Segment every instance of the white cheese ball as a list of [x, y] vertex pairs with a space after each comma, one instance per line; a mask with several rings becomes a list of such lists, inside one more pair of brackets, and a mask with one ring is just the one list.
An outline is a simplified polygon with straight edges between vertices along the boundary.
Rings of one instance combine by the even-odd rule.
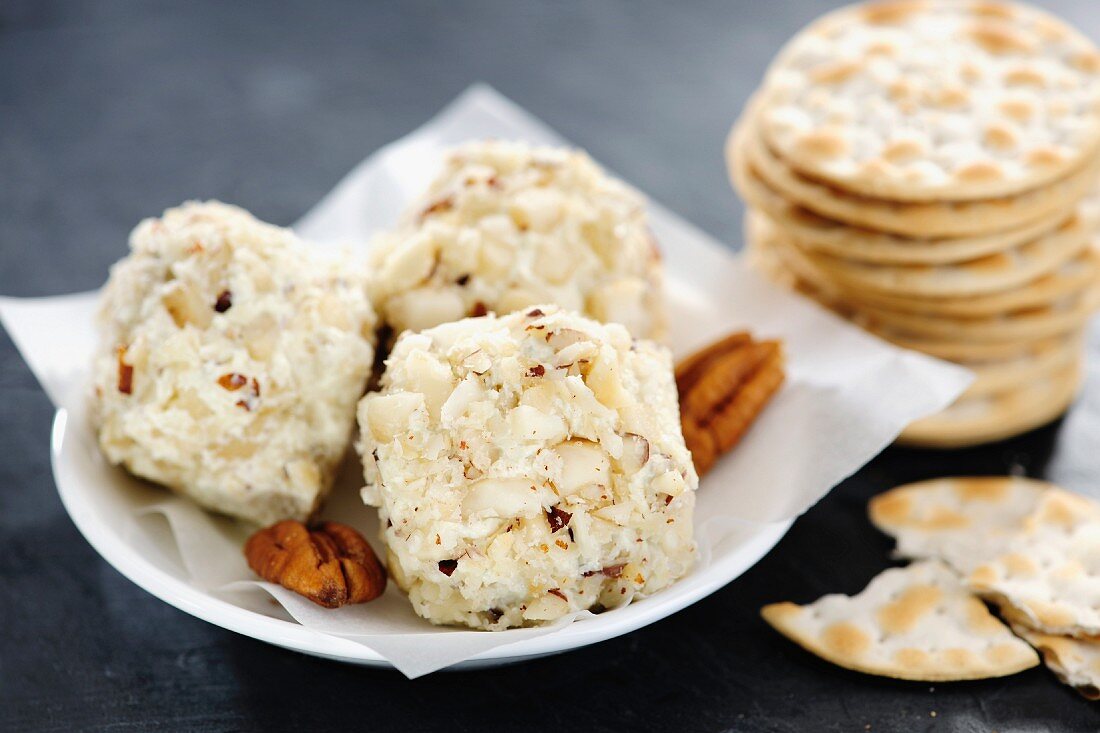
[[377, 311], [395, 331], [418, 330], [488, 312], [508, 313], [541, 303], [554, 303], [605, 322], [623, 323], [635, 337], [660, 338], [665, 327], [661, 261], [649, 227], [643, 196], [610, 176], [581, 151], [534, 147], [514, 142], [489, 141], [461, 145], [448, 156], [443, 170], [423, 197], [411, 206], [398, 229], [376, 238], [372, 246], [372, 291]]
[[365, 467], [364, 501], [379, 506], [391, 575], [409, 596], [417, 613], [437, 624], [459, 624], [491, 630], [546, 623], [580, 610], [616, 607], [666, 587], [689, 570], [696, 556], [691, 521], [698, 479], [682, 436], [670, 353], [650, 341], [633, 341], [626, 329], [544, 305], [507, 316], [472, 318], [400, 337], [388, 359], [381, 392], [368, 394], [359, 405], [360, 447]]
[[190, 497], [206, 508], [266, 525], [284, 518], [305, 519], [318, 507], [349, 444], [357, 404], [372, 368], [375, 318], [362, 277], [355, 268], [319, 259], [288, 230], [262, 223], [242, 209], [215, 202], [192, 202], [140, 223], [130, 237], [131, 254], [113, 267], [101, 303], [102, 346], [94, 364], [93, 414], [101, 448], [111, 462]]

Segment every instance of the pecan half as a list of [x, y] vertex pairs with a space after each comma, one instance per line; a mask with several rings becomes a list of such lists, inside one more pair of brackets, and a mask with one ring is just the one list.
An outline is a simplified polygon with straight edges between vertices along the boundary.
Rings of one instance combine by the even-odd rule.
[[684, 360], [676, 367], [675, 374], [680, 400], [682, 429], [685, 441], [692, 454], [697, 472], [701, 475], [711, 468], [720, 456], [738, 443], [784, 381], [782, 345], [777, 341], [756, 341], [747, 333], [741, 332], [727, 336]]
[[346, 525], [328, 521], [311, 530], [299, 521], [284, 520], [253, 534], [245, 544], [244, 551], [248, 564], [257, 575], [295, 592], [324, 607], [335, 608], [348, 604], [366, 602], [381, 596], [387, 582], [385, 570], [369, 545], [357, 531]]

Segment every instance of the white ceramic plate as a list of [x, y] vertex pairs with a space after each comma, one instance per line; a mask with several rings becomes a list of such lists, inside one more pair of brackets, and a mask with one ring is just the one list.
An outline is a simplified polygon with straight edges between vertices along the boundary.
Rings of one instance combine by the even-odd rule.
[[[391, 665], [372, 649], [351, 640], [312, 630], [294, 622], [235, 605], [190, 585], [179, 573], [173, 572], [170, 558], [151, 556], [137, 547], [120, 517], [131, 517], [146, 504], [157, 500], [160, 490], [145, 485], [106, 465], [86, 424], [79, 400], [69, 409], [58, 409], [54, 422], [51, 441], [52, 468], [63, 504], [81, 533], [106, 561], [141, 588], [184, 612], [240, 634], [311, 655], [362, 665], [387, 667]], [[738, 543], [736, 548], [722, 553], [702, 572], [696, 572], [659, 593], [625, 607], [577, 621], [558, 632], [497, 647], [457, 665], [460, 669], [492, 666], [557, 653], [616, 637], [671, 615], [724, 586], [750, 568], [776, 544], [794, 520], [774, 524], [753, 526], [725, 541]], [[166, 523], [162, 531], [171, 532]]]

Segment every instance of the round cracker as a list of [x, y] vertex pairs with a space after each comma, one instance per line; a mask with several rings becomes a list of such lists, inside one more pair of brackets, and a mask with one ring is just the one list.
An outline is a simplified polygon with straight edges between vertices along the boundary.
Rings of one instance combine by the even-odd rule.
[[[1059, 343], [1062, 339], [1043, 339], [1036, 341], [978, 343], [937, 339], [925, 339], [899, 334], [888, 329], [871, 325], [866, 327], [874, 334], [900, 347], [920, 352], [942, 359], [962, 363], [980, 361], [1004, 361], [1019, 358], [1029, 354], [1036, 354], [1053, 344]], [[1069, 338], [1083, 338], [1083, 330], [1069, 335]]]
[[985, 1], [927, 0], [854, 5], [828, 14], [797, 34], [783, 49], [765, 76], [761, 131], [768, 142], [795, 169], [845, 190], [873, 197], [909, 201], [956, 200], [1005, 196], [1047, 185], [1095, 155], [1100, 143], [1100, 54], [1087, 38], [1048, 14], [1024, 5]]
[[[849, 289], [928, 298], [972, 296], [1000, 292], [1020, 287], [1056, 270], [1079, 255], [1087, 246], [1097, 226], [1096, 207], [1089, 207], [1088, 212], [1076, 215], [1051, 232], [1009, 250], [984, 256], [976, 260], [938, 265], [880, 265], [841, 259], [823, 253], [801, 250], [802, 254], [829, 279]], [[776, 241], [791, 247], [800, 247], [795, 241], [776, 236]]]
[[790, 602], [767, 605], [760, 613], [772, 627], [811, 653], [843, 668], [898, 679], [933, 681], [980, 679], [1009, 675], [1038, 665], [1038, 655], [1026, 644], [1015, 637], [980, 601], [968, 593], [959, 578], [942, 563], [928, 561], [883, 571], [857, 596], [828, 595], [809, 605], [799, 606]]
[[969, 572], [981, 564], [1001, 554], [1047, 491], [1057, 489], [1052, 484], [1028, 478], [1007, 476], [985, 477], [945, 477], [902, 485], [873, 497], [868, 505], [868, 517], [879, 530], [895, 538], [897, 542], [896, 555], [912, 559], [940, 559], [962, 572]]
[[1072, 205], [1057, 211], [1051, 216], [1039, 219], [1014, 229], [973, 237], [911, 238], [845, 224], [821, 216], [786, 199], [743, 165], [734, 171], [738, 189], [749, 205], [767, 215], [787, 236], [808, 249], [841, 258], [878, 264], [934, 265], [970, 260], [1016, 247], [1054, 230], [1072, 216], [1076, 208]]
[[913, 423], [902, 432], [898, 439], [898, 444], [916, 447], [950, 448], [966, 447], [1001, 440], [1023, 433], [1052, 421], [1064, 412], [1074, 399], [1081, 382], [1081, 366], [1076, 363], [1069, 368], [1056, 372], [1049, 377], [1020, 389], [972, 398], [961, 399], [941, 412]]
[[1086, 247], [1078, 256], [1055, 271], [1015, 289], [983, 295], [958, 298], [919, 298], [872, 292], [844, 293], [847, 299], [857, 298], [862, 303], [888, 310], [919, 314], [952, 317], [972, 317], [991, 316], [1040, 307], [1059, 301], [1067, 301], [1082, 295], [1086, 289], [1095, 287], [1100, 280], [1100, 254], [1092, 247]]
[[992, 394], [1018, 388], [1066, 368], [1083, 357], [1083, 340], [1078, 337], [1040, 342], [1034, 351], [1008, 360], [988, 361], [964, 361], [959, 363], [974, 372], [975, 378], [962, 397], [974, 397]]
[[1005, 343], [1031, 342], [1080, 332], [1095, 311], [1100, 295], [1100, 289], [1094, 288], [1082, 296], [1065, 303], [1058, 303], [999, 316], [971, 318], [928, 316], [885, 310], [859, 305], [857, 320], [864, 326], [883, 326], [899, 334], [924, 338], [961, 341], [967, 343], [998, 342]]
[[1094, 159], [1045, 187], [1009, 197], [962, 202], [898, 203], [849, 194], [794, 172], [762, 143], [752, 126], [750, 109], [745, 119], [733, 129], [726, 145], [727, 159], [735, 187], [737, 182], [732, 171], [745, 164], [771, 187], [793, 202], [822, 216], [849, 224], [912, 237], [949, 237], [974, 236], [1014, 229], [1057, 214], [1083, 197], [1095, 182], [1100, 165], [1100, 160]]
[[[1100, 258], [1094, 248], [1085, 245], [1070, 261], [1063, 263], [1053, 271], [1039, 276], [1014, 289], [976, 296], [957, 297], [900, 295], [895, 292], [870, 289], [847, 278], [837, 278], [821, 264], [821, 258], [812, 256], [783, 236], [779, 228], [770, 218], [758, 212], [751, 212], [746, 220], [745, 235], [747, 240], [763, 249], [772, 250], [783, 264], [801, 278], [836, 300], [857, 306], [925, 317], [968, 318], [1009, 314], [1020, 310], [1046, 307], [1058, 302], [1067, 302], [1097, 285], [1098, 262]], [[956, 266], [947, 265], [930, 270], [929, 274], [950, 270]], [[965, 279], [968, 274], [965, 268], [955, 271], [956, 279]]]

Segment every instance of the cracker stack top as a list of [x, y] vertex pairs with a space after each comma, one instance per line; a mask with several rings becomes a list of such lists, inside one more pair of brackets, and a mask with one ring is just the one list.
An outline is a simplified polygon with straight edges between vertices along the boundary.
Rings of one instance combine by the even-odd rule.
[[1100, 57], [1090, 41], [1052, 16], [1028, 7], [1003, 3], [930, 0], [852, 6], [829, 14], [800, 33], [783, 50], [768, 71], [759, 122], [760, 133], [771, 148], [798, 171], [849, 192], [902, 201], [964, 200], [1005, 196], [1044, 186], [1082, 166], [1100, 147]]

